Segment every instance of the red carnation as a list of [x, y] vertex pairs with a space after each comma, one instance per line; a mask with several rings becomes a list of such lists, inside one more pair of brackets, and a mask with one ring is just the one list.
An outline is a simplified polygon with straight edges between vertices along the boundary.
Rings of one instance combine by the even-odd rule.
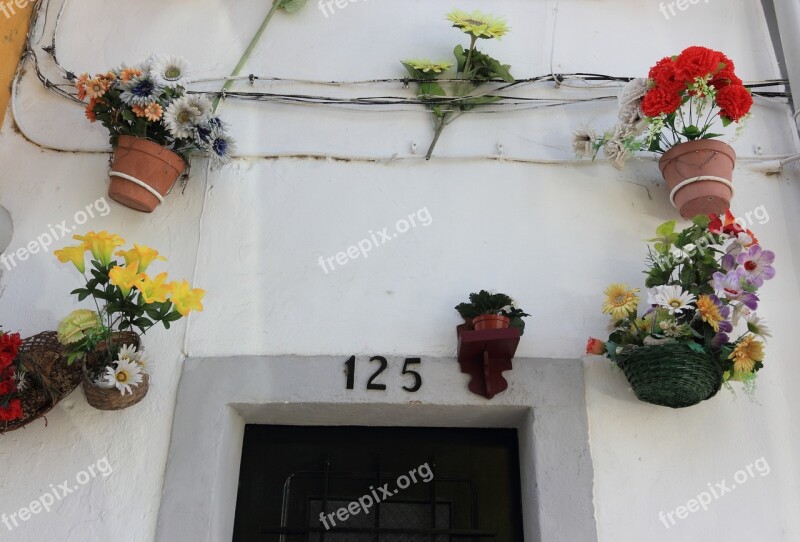
[[21, 345], [21, 339], [19, 333], [8, 334], [10, 333], [5, 333], [0, 336], [0, 351], [8, 352], [16, 356], [17, 353]]
[[718, 90], [732, 84], [735, 85], [742, 85], [742, 80], [736, 76], [734, 63], [726, 55], [722, 54], [721, 63], [724, 64], [720, 70], [715, 74], [711, 82], [712, 85]]
[[6, 408], [0, 407], [0, 421], [11, 421], [19, 419], [23, 417], [23, 411], [22, 413], [21, 403], [19, 399], [12, 399]]
[[675, 69], [678, 79], [690, 84], [698, 77], [704, 78], [709, 75], [713, 75], [717, 73], [724, 56], [721, 52], [716, 51], [703, 47], [693, 46], [686, 49], [680, 54], [675, 62]]
[[7, 395], [15, 390], [15, 380], [10, 378], [6, 379], [7, 380], [0, 381], [0, 397]]
[[749, 112], [753, 102], [750, 92], [743, 85], [730, 85], [721, 89], [717, 92], [716, 101], [721, 110], [720, 113], [721, 116], [737, 122]]
[[642, 103], [642, 111], [648, 117], [656, 117], [662, 114], [670, 114], [676, 111], [681, 106], [681, 99], [678, 93], [667, 88], [659, 87], [655, 87], [647, 92]]

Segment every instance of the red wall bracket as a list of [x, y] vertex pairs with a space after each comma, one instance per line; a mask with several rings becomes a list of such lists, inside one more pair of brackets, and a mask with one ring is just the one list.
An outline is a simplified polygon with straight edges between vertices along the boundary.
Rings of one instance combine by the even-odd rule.
[[520, 338], [520, 330], [515, 328], [484, 330], [472, 330], [465, 324], [457, 327], [458, 343], [458, 360], [462, 373], [468, 374], [472, 377], [468, 386], [469, 390], [488, 399], [507, 389], [508, 384], [502, 373], [512, 369], [512, 360], [515, 354]]

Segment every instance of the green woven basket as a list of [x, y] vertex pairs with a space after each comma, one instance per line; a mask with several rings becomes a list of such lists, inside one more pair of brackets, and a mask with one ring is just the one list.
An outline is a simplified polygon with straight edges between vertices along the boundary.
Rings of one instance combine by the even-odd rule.
[[692, 406], [712, 397], [720, 390], [722, 383], [722, 370], [717, 360], [711, 354], [696, 352], [684, 344], [666, 344], [668, 345], [646, 346], [627, 351], [617, 356], [617, 361], [637, 396], [642, 401], [662, 406], [677, 408]]

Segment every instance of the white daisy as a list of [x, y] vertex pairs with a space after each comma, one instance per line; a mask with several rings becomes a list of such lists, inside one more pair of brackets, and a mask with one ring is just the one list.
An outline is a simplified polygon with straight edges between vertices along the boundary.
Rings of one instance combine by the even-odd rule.
[[670, 315], [680, 314], [685, 309], [690, 308], [690, 304], [696, 301], [695, 296], [682, 290], [681, 286], [668, 286], [662, 285], [648, 290], [648, 303], [668, 309]]
[[187, 96], [188, 103], [199, 111], [199, 119], [196, 124], [207, 121], [211, 117], [212, 111], [212, 103], [208, 98], [202, 95], [193, 94]]
[[748, 330], [753, 333], [765, 339], [773, 337], [765, 321], [753, 312], [751, 312], [744, 316], [747, 323]]
[[118, 358], [120, 360], [135, 361], [139, 361], [141, 354], [134, 345], [130, 345], [126, 344], [121, 347], [119, 351]]
[[167, 108], [164, 114], [163, 121], [173, 136], [178, 139], [185, 138], [189, 138], [194, 136], [196, 125], [203, 121], [203, 112], [197, 104], [193, 103], [192, 99], [188, 97], [182, 97], [171, 103]]
[[126, 360], [120, 360], [116, 362], [116, 367], [110, 366], [106, 368], [106, 379], [110, 381], [123, 395], [132, 393], [131, 386], [137, 386], [141, 383], [143, 378], [141, 368], [138, 363]]
[[181, 57], [169, 55], [154, 55], [149, 59], [150, 73], [153, 78], [159, 85], [172, 88], [186, 85], [189, 70], [189, 65], [187, 60]]

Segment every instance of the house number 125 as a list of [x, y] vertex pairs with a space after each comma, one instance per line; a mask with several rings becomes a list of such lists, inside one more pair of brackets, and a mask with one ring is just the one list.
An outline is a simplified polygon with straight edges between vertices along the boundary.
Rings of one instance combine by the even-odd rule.
[[[406, 358], [402, 370], [402, 375], [407, 375], [413, 379], [413, 385], [409, 386], [405, 385], [401, 388], [408, 392], [417, 392], [422, 386], [422, 379], [421, 375], [410, 367], [421, 364], [421, 358]], [[370, 362], [378, 362], [379, 366], [368, 380], [366, 390], [387, 390], [386, 385], [376, 381], [380, 376], [388, 367], [388, 361], [383, 356], [375, 356], [370, 358]], [[355, 369], [356, 361], [355, 356], [351, 356], [345, 363], [346, 381], [346, 389], [350, 390], [354, 389], [355, 379]]]

